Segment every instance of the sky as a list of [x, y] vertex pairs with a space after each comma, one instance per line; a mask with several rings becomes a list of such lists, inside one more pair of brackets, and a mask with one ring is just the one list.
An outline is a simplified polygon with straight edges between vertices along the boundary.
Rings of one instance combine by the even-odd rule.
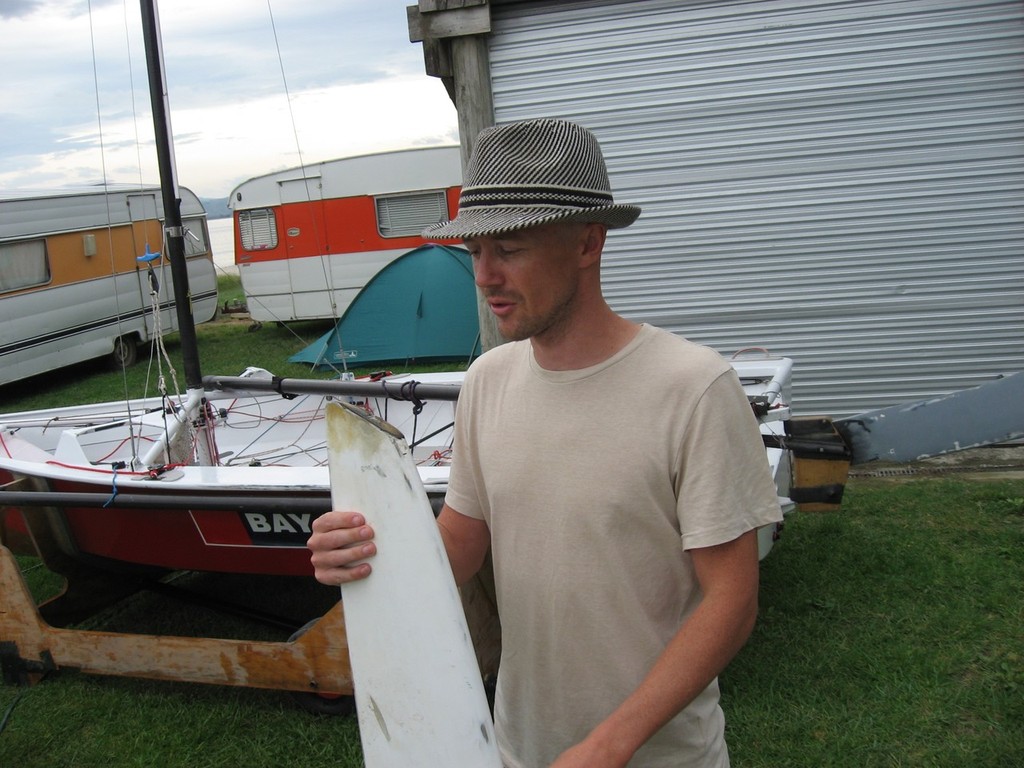
[[[224, 198], [245, 179], [305, 163], [388, 150], [458, 142], [457, 114], [440, 80], [425, 75], [421, 44], [409, 42], [405, 7], [414, 0], [162, 0], [159, 13], [178, 180], [202, 198]], [[0, 0], [0, 190], [49, 188], [94, 183], [155, 183], [159, 180], [138, 0]]]

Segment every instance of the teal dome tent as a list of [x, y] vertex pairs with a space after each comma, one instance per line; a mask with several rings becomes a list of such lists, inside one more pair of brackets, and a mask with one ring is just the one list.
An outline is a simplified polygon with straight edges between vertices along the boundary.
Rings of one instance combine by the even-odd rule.
[[356, 296], [334, 328], [303, 350], [289, 358], [289, 362], [308, 363], [319, 369], [354, 367], [390, 362], [467, 361], [480, 353], [476, 293], [470, 256], [463, 248], [434, 244], [427, 244], [402, 255], [378, 272]]

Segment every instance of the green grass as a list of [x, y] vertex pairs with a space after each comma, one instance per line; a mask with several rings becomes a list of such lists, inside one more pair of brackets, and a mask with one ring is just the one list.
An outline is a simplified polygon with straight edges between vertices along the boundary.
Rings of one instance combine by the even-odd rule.
[[839, 514], [799, 514], [789, 523], [777, 548], [762, 565], [761, 619], [752, 639], [722, 680], [734, 766], [979, 766], [1008, 768], [1024, 765], [1024, 481], [985, 482], [930, 479], [907, 482], [856, 479]]
[[[179, 335], [173, 332], [165, 337], [164, 344], [171, 362], [169, 367], [152, 345], [140, 345], [138, 363], [124, 370], [114, 368], [107, 360], [98, 359], [32, 378], [0, 386], [0, 412], [10, 412], [46, 408], [64, 404], [81, 404], [155, 395], [159, 393], [158, 383], [162, 372], [168, 392], [175, 390], [170, 373], [172, 369], [176, 372], [179, 392], [185, 389]], [[332, 372], [313, 372], [307, 364], [288, 363], [288, 358], [312, 343], [334, 325], [331, 320], [256, 324], [243, 315], [219, 313], [215, 320], [196, 326], [202, 375], [238, 375], [248, 366], [262, 367], [281, 377], [330, 378], [336, 375]], [[218, 277], [219, 307], [236, 304], [243, 296], [239, 278], [230, 274]], [[396, 372], [407, 370], [454, 370], [460, 365], [448, 364], [408, 366], [393, 364], [386, 367]], [[351, 369], [359, 376], [383, 367], [378, 365]]]
[[[242, 689], [217, 689], [179, 684], [161, 684], [117, 678], [92, 678], [64, 673], [58, 681], [49, 681], [23, 692], [0, 739], [0, 765], [23, 768], [115, 768], [120, 766], [265, 767], [329, 765], [339, 768], [361, 765], [357, 727], [353, 718], [323, 718], [298, 711], [280, 694]], [[10, 688], [3, 692], [4, 709], [12, 699]]]
[[218, 300], [221, 307], [239, 307], [245, 305], [245, 295], [242, 287], [240, 275], [222, 274], [218, 276]]

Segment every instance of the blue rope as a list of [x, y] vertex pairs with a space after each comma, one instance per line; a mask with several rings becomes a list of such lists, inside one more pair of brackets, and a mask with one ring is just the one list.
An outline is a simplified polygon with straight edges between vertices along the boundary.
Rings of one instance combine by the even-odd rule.
[[113, 503], [115, 499], [118, 494], [118, 489], [116, 485], [117, 477], [117, 466], [113, 466], [112, 485], [112, 493], [110, 497], [103, 506], [103, 508], [107, 508]]

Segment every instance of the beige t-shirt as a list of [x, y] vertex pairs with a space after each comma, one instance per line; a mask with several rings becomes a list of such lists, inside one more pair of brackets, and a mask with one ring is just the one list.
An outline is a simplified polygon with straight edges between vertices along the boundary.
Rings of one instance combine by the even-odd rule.
[[[633, 691], [701, 598], [688, 549], [729, 542], [747, 531], [782, 518], [756, 421], [731, 366], [713, 351], [646, 325], [632, 342], [609, 360], [585, 370], [552, 372], [538, 367], [528, 341], [502, 345], [481, 357], [468, 372], [457, 408], [455, 455], [446, 503], [461, 514], [485, 520], [490, 529], [502, 642], [495, 720], [502, 756], [508, 768], [542, 768], [583, 737]], [[630, 766], [728, 766], [728, 758], [716, 681], [637, 753]]]

